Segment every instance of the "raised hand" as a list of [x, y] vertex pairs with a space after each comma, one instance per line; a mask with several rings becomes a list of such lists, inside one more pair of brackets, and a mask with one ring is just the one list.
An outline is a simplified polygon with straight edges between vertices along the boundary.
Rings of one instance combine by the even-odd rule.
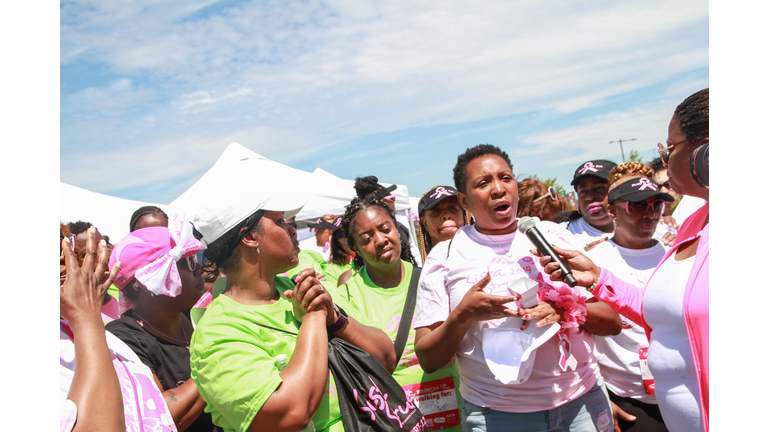
[[321, 310], [325, 311], [327, 316], [326, 319], [327, 325], [331, 325], [335, 320], [335, 314], [332, 297], [324, 288], [319, 279], [314, 268], [308, 268], [301, 271], [296, 278], [296, 287], [291, 290], [286, 290], [283, 295], [287, 298], [292, 301], [294, 314], [299, 322], [303, 322], [303, 318], [308, 313]]
[[106, 269], [108, 268], [109, 256], [105, 241], [101, 241], [97, 248], [95, 237], [96, 228], [92, 226], [87, 230], [86, 255], [81, 267], [78, 263], [78, 260], [68, 237], [62, 240], [62, 253], [64, 257], [66, 272], [64, 283], [60, 285], [60, 316], [71, 323], [85, 317], [99, 318], [104, 298], [108, 288], [113, 282], [119, 269], [119, 263], [116, 264], [105, 278]]
[[[590, 287], [600, 275], [600, 268], [593, 263], [587, 256], [580, 252], [571, 250], [565, 250], [553, 245], [553, 249], [567, 264], [576, 280], [578, 285], [584, 287]], [[563, 273], [558, 263], [554, 262], [549, 255], [542, 256], [535, 248], [529, 252], [540, 258], [540, 263], [543, 268], [545, 273], [549, 275], [551, 280], [556, 281], [564, 281]]]

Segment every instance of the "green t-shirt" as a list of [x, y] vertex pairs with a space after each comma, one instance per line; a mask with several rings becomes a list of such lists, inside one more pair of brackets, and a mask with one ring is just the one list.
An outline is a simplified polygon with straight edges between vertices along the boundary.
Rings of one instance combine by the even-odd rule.
[[[460, 378], [455, 358], [446, 366], [431, 374], [425, 373], [420, 367], [414, 350], [415, 330], [412, 324], [403, 353], [393, 375], [397, 382], [410, 394], [426, 417], [430, 430], [436, 430], [445, 425], [456, 425], [442, 430], [453, 432], [460, 430], [459, 406], [460, 402], [459, 390]], [[364, 267], [343, 285], [337, 287], [324, 284], [332, 295], [335, 302], [350, 316], [362, 324], [382, 329], [394, 343], [396, 337], [412, 274], [413, 265], [403, 260], [405, 276], [399, 286], [391, 288], [380, 288], [371, 281]]]
[[[293, 287], [293, 283], [288, 279], [277, 276], [276, 281], [281, 297], [275, 304], [254, 306], [243, 305], [225, 295], [218, 296], [211, 304], [199, 322], [193, 334], [190, 346], [191, 375], [207, 405], [204, 411], [212, 413], [213, 423], [227, 431], [245, 432], [263, 405], [282, 383], [277, 356], [284, 354], [289, 362], [295, 347], [297, 336], [255, 325], [256, 323], [295, 333], [299, 331], [300, 323], [295, 320], [291, 302], [282, 296], [282, 292]], [[329, 374], [324, 397], [312, 420], [317, 431], [342, 432], [343, 428], [333, 377]]]
[[324, 274], [327, 262], [320, 253], [312, 250], [306, 250], [302, 249], [298, 254], [299, 262], [297, 266], [280, 275], [289, 278], [299, 274], [303, 269], [307, 268], [314, 267], [318, 274]]
[[352, 270], [354, 274], [354, 264], [351, 260], [351, 262], [343, 265], [332, 263], [328, 263], [325, 268], [325, 280], [331, 282], [333, 286], [336, 286], [341, 275], [348, 270]]

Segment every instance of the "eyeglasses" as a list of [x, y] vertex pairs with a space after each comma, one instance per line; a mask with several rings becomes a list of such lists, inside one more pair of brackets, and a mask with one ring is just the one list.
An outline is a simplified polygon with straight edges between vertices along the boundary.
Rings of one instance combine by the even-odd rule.
[[182, 268], [188, 269], [190, 272], [194, 272], [197, 267], [198, 261], [197, 255], [203, 251], [200, 251], [197, 253], [189, 256], [178, 261], [177, 264], [183, 266]]
[[671, 144], [668, 146], [663, 145], [662, 143], [657, 143], [659, 155], [664, 167], [668, 166], [670, 152], [673, 147], [688, 140], [682, 140], [682, 141]]
[[[635, 216], [644, 215], [649, 207], [649, 203], [647, 201], [643, 201], [636, 203], [623, 201], [619, 202], [613, 202], [612, 204], [622, 208], [629, 214]], [[664, 211], [665, 205], [665, 201], [661, 199], [655, 201], [650, 204], [653, 208], [654, 213], [654, 217], [659, 216]]]
[[557, 190], [553, 187], [549, 187], [548, 190], [547, 194], [544, 195], [534, 200], [533, 203], [535, 203], [539, 201], [548, 197], [552, 199], [552, 200], [556, 200], [557, 194]]

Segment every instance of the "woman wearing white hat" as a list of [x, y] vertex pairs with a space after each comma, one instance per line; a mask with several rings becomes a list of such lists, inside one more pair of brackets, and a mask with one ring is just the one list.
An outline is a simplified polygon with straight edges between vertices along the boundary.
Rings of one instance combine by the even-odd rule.
[[[192, 375], [213, 416], [214, 423], [226, 430], [301, 430], [309, 426], [316, 431], [343, 431], [334, 381], [328, 370], [328, 334], [338, 337], [371, 353], [391, 371], [394, 367], [394, 349], [388, 337], [380, 330], [364, 326], [344, 315], [318, 280], [313, 269], [304, 269], [295, 280], [277, 276], [297, 265], [299, 248], [291, 227], [284, 220], [295, 215], [306, 201], [300, 185], [291, 185], [291, 177], [278, 182], [261, 174], [270, 171], [262, 165], [272, 163], [266, 160], [244, 160], [229, 173], [234, 178], [228, 179], [197, 214], [194, 224], [207, 246], [205, 255], [227, 275], [227, 289], [213, 301], [198, 324], [192, 339], [191, 350]], [[233, 190], [232, 184], [249, 186], [247, 194]]]

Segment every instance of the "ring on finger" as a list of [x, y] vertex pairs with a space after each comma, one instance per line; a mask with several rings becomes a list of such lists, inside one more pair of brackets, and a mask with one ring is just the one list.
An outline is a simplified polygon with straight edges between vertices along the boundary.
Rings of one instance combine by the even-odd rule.
[[323, 287], [320, 287], [319, 289], [320, 293], [324, 293], [325, 291]]

